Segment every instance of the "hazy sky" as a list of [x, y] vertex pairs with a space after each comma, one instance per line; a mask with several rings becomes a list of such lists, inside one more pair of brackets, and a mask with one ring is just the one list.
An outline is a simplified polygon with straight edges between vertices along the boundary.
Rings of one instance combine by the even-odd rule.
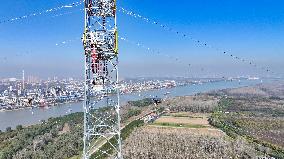
[[[136, 12], [173, 28], [178, 31], [191, 36], [230, 53], [251, 60], [261, 66], [269, 67], [279, 75], [284, 76], [284, 17], [283, 0], [201, 0], [171, 0], [118, 0], [118, 6]], [[84, 13], [78, 9], [83, 9], [83, 5], [72, 8], [66, 8], [56, 12], [52, 12], [38, 16], [7, 23], [0, 24], [0, 77], [19, 77], [23, 68], [27, 74], [45, 78], [54, 76], [65, 77], [81, 77], [83, 73], [83, 48], [80, 40], [83, 30]], [[120, 71], [122, 77], [133, 76], [210, 76], [267, 75], [261, 70], [257, 69], [223, 54], [222, 52], [196, 45], [193, 41], [181, 37], [160, 27], [118, 12], [118, 19], [119, 35], [135, 42], [140, 42], [152, 49], [159, 50], [163, 55], [153, 54], [145, 49], [120, 40]], [[0, 6], [0, 21], [39, 12], [77, 1], [67, 0], [18, 0], [16, 1], [3, 1]], [[55, 46], [58, 42], [73, 40], [63, 45]], [[166, 54], [178, 57], [180, 61], [167, 57]]]

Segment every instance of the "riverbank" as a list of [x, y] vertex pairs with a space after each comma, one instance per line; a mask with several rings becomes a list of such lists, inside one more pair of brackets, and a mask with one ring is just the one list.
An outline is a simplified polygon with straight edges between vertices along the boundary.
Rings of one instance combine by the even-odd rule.
[[[40, 123], [41, 120], [46, 120], [51, 117], [58, 117], [70, 114], [70, 113], [81, 112], [83, 111], [83, 101], [78, 103], [72, 103], [61, 105], [47, 109], [42, 108], [26, 109], [15, 111], [4, 112], [0, 112], [0, 130], [4, 130], [8, 127], [16, 128], [17, 125], [21, 125], [26, 126]], [[124, 94], [120, 96], [121, 101], [121, 105], [127, 104], [127, 101], [139, 100], [139, 99], [156, 97], [157, 96], [161, 98], [170, 98], [178, 96], [192, 95], [198, 93], [203, 93], [209, 91], [230, 88], [234, 88], [255, 85], [261, 83], [261, 80], [244, 80], [240, 82], [238, 81], [221, 81], [212, 83], [208, 83], [202, 84], [182, 86], [169, 89], [152, 90], [150, 91], [131, 93], [133, 94]], [[103, 106], [103, 103], [98, 103], [98, 107]], [[263, 83], [271, 81], [264, 81], [263, 79]]]
[[[161, 159], [166, 156], [170, 156], [173, 158], [183, 158], [186, 156], [212, 158], [220, 158], [229, 156], [238, 158], [245, 157], [264, 157], [281, 155], [284, 150], [280, 148], [283, 143], [280, 137], [274, 135], [283, 136], [284, 130], [281, 126], [284, 112], [283, 108], [284, 100], [281, 96], [284, 95], [284, 84], [282, 89], [278, 89], [278, 94], [273, 87], [268, 87], [261, 85], [251, 87], [245, 87], [234, 89], [226, 89], [190, 96], [180, 96], [169, 98], [157, 107], [144, 101], [145, 105], [140, 102], [130, 102], [133, 103], [139, 103], [138, 106], [128, 104], [122, 108], [122, 123], [128, 123], [134, 121], [138, 118], [150, 123], [145, 125], [140, 125], [141, 121], [133, 127], [141, 127], [137, 129], [131, 128], [124, 141], [123, 154], [125, 158], [143, 158], [150, 153], [153, 158]], [[25, 127], [17, 126], [16, 130], [9, 129], [6, 133], [0, 133], [0, 158], [11, 157], [25, 158], [44, 156], [61, 159], [61, 158], [80, 157], [82, 149], [83, 113], [79, 112], [56, 118], [50, 118], [40, 124]], [[154, 121], [146, 115], [153, 110], [165, 110], [166, 112], [160, 115], [150, 114], [154, 117]], [[248, 93], [254, 95], [251, 90], [266, 92], [261, 97], [258, 93], [256, 96], [248, 96]], [[101, 145], [101, 150], [108, 149], [108, 146]], [[265, 118], [259, 118], [259, 115], [265, 115]], [[244, 93], [235, 95], [236, 91]], [[272, 140], [277, 137], [279, 140]], [[254, 132], [252, 133], [243, 133], [245, 132]], [[270, 135], [266, 138], [264, 135]], [[163, 151], [165, 150], [174, 150], [172, 151]], [[275, 98], [277, 94], [279, 98]], [[144, 116], [147, 118], [140, 118]]]
[[[58, 159], [68, 158], [76, 156], [80, 156], [80, 152], [82, 151], [83, 147], [83, 139], [82, 141], [83, 133], [83, 112], [79, 112], [63, 116], [64, 117], [51, 118], [38, 124], [25, 127], [20, 125], [16, 126], [16, 129], [7, 128], [5, 132], [0, 132], [0, 159], [13, 158], [50, 158], [50, 157]], [[143, 103], [138, 106], [129, 104], [125, 105], [121, 110], [121, 115], [123, 130], [128, 135], [136, 125], [144, 121], [133, 122], [132, 118], [138, 117], [146, 112], [146, 115], [150, 109], [152, 109], [154, 105], [153, 103], [145, 102], [143, 100], [138, 103]], [[103, 113], [107, 108], [100, 108], [98, 115]]]

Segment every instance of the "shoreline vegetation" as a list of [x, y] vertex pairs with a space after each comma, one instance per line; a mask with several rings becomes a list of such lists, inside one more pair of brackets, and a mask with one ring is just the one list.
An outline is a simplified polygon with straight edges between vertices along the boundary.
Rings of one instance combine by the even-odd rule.
[[[32, 158], [36, 159], [41, 158], [50, 158], [51, 155], [53, 159], [54, 158], [68, 158], [75, 157], [80, 155], [83, 147], [83, 113], [79, 112], [60, 117], [50, 118], [46, 121], [41, 121], [41, 124], [38, 124], [25, 127], [18, 125], [15, 130], [12, 130], [11, 127], [7, 127], [5, 132], [0, 132], [0, 159], [25, 158]], [[130, 122], [124, 129], [124, 133], [129, 134], [135, 126], [143, 121], [135, 119], [151, 110], [153, 106], [153, 102], [149, 104], [149, 99], [143, 99], [132, 103], [138, 102], [139, 106], [128, 104], [124, 106], [121, 110], [122, 123]], [[98, 110], [99, 111], [104, 111], [110, 109], [105, 107]]]
[[[263, 157], [279, 159], [284, 157], [284, 84], [268, 85], [260, 85], [249, 87], [238, 88], [221, 90], [190, 96], [177, 97], [165, 100], [156, 107], [149, 99], [128, 102], [121, 110], [122, 122], [126, 125], [122, 131], [123, 145], [123, 154], [125, 159], [142, 158], [154, 158], [161, 159], [167, 157], [181, 159], [186, 157], [191, 158], [225, 158], [229, 156], [233, 158], [252, 158]], [[83, 144], [82, 138], [83, 126], [83, 113], [75, 113], [61, 117], [48, 119], [40, 124], [24, 127], [20, 125], [14, 130], [9, 128], [4, 132], [0, 132], [0, 159], [44, 158], [54, 158], [58, 159], [69, 158], [75, 159], [81, 156]], [[145, 121], [151, 112], [156, 112], [155, 118]], [[95, 152], [92, 157], [106, 158], [109, 157]], [[109, 150], [109, 144], [104, 144], [99, 148], [102, 150]], [[102, 108], [102, 111], [109, 108]]]

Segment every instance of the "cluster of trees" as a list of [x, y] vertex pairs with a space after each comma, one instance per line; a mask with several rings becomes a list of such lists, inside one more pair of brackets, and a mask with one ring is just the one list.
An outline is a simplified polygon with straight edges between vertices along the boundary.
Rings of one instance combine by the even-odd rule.
[[213, 112], [213, 111], [218, 104], [218, 99], [212, 98], [214, 97], [204, 96], [197, 96], [193, 97], [178, 97], [171, 99], [166, 102], [166, 104], [170, 110], [170, 111], [179, 112], [185, 112], [202, 113], [209, 113]]
[[136, 107], [144, 107], [148, 106], [152, 104], [154, 104], [154, 100], [151, 98], [143, 98], [145, 99], [134, 101], [129, 101], [128, 104], [129, 104]]
[[231, 96], [230, 98], [224, 98], [220, 100], [218, 107], [209, 119], [209, 123], [214, 126], [224, 131], [228, 135], [234, 138], [241, 136], [254, 143], [255, 149], [264, 154], [277, 158], [284, 158], [284, 141], [283, 137], [281, 137], [284, 133], [284, 124], [283, 114], [284, 108], [279, 107], [279, 101], [275, 103], [274, 99], [264, 98], [257, 98], [257, 99], [249, 97], [235, 97]]
[[[14, 130], [10, 130], [4, 133], [0, 133], [0, 159], [15, 159], [28, 158], [35, 159], [54, 158], [61, 159], [71, 157], [78, 154], [82, 150], [83, 144], [81, 138], [82, 138], [83, 126], [82, 128], [83, 114], [81, 113], [75, 113], [64, 117], [52, 118], [45, 122], [41, 124], [35, 125], [25, 128], [20, 125]], [[68, 131], [62, 132], [66, 123], [70, 128]]]
[[[148, 110], [154, 108], [150, 106], [154, 106], [154, 100], [151, 98], [145, 98], [140, 100], [134, 101], [130, 101], [125, 105], [121, 108], [121, 116], [122, 122], [124, 122], [128, 119], [134, 116], [136, 116], [140, 115], [143, 111]], [[163, 109], [162, 107], [161, 110]]]
[[227, 139], [223, 137], [213, 137], [197, 135], [192, 133], [186, 129], [173, 129], [148, 127], [144, 127], [136, 130], [134, 132], [126, 141], [123, 148], [123, 154], [125, 159], [144, 158], [167, 159], [176, 159], [193, 158], [191, 159], [200, 158], [256, 158], [257, 154], [255, 150], [242, 140], [238, 139], [233, 141]]
[[129, 118], [135, 116], [140, 115], [142, 111], [141, 109], [133, 108], [131, 109], [129, 109], [127, 113], [126, 118]]
[[234, 97], [233, 95], [232, 100], [231, 107], [229, 107], [225, 110], [232, 112], [247, 112], [252, 113], [253, 117], [269, 117], [267, 118], [276, 117], [284, 117], [284, 109], [283, 104], [284, 106], [284, 100], [272, 99], [270, 98], [272, 97], [266, 98], [262, 97], [255, 98], [245, 97], [239, 98], [241, 97]]

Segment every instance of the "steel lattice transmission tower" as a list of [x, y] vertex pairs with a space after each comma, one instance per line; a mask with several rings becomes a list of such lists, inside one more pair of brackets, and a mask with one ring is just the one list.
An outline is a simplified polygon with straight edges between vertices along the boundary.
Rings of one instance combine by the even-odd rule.
[[[106, 155], [110, 157], [121, 159], [122, 157], [121, 153], [120, 120], [119, 92], [118, 87], [118, 37], [116, 21], [116, 0], [85, 0], [85, 30], [83, 36], [83, 42], [85, 53], [85, 93], [84, 116], [84, 147], [83, 158], [88, 159], [93, 152], [97, 152], [101, 155]], [[110, 145], [110, 149], [106, 150], [100, 149], [101, 145], [106, 143]], [[103, 109], [98, 109], [103, 107]]]

